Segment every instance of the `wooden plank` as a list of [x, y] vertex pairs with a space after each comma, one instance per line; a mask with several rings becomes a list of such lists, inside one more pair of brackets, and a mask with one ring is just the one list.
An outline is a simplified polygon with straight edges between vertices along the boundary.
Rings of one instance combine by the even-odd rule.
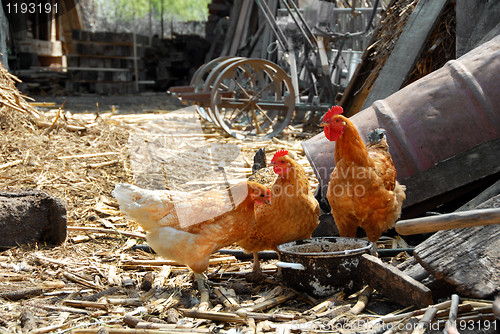
[[[500, 156], [498, 153], [500, 150], [500, 138], [478, 145], [471, 149], [461, 153], [452, 158], [443, 161], [435, 165], [435, 167], [411, 176], [401, 181], [407, 187], [406, 192], [407, 198], [403, 204], [404, 208], [406, 208], [442, 194], [446, 191], [456, 189], [493, 174], [500, 172]], [[442, 204], [445, 202], [435, 204]]]
[[243, 34], [246, 21], [247, 15], [251, 7], [250, 5], [253, 3], [253, 0], [243, 0], [243, 4], [239, 13], [238, 20], [233, 37], [229, 51], [228, 55], [235, 56], [239, 46]]
[[492, 30], [500, 24], [500, 2], [496, 1], [470, 0], [456, 0], [456, 58], [458, 58], [480, 45], [484, 37]]
[[140, 88], [139, 87], [139, 78], [137, 52], [138, 43], [137, 42], [137, 38], [135, 32], [133, 34], [133, 58], [134, 66], [135, 84], [135, 88], [136, 92], [139, 92]]
[[499, 194], [500, 194], [500, 180], [499, 180], [483, 191], [478, 195], [474, 198], [456, 210], [456, 212], [470, 210], [475, 207], [476, 207], [482, 203]]
[[[457, 291], [467, 296], [478, 298], [488, 298], [500, 292], [500, 225], [483, 226], [442, 231], [438, 232], [416, 247], [414, 251], [415, 259], [432, 275], [437, 279], [441, 279], [455, 286]], [[500, 208], [500, 194], [480, 205], [475, 209], [483, 209]]]
[[229, 55], [229, 50], [232, 43], [235, 30], [243, 3], [243, 0], [234, 0], [231, 10], [229, 21], [229, 25], [226, 33], [226, 37], [224, 43], [220, 56], [225, 56]]
[[65, 14], [60, 16], [60, 23], [62, 30], [62, 34], [67, 47], [67, 52], [72, 53], [76, 52], [75, 47], [73, 40], [73, 29], [80, 30], [82, 27], [80, 10], [80, 6], [76, 5], [75, 0], [61, 0], [61, 8]]
[[[114, 84], [132, 84], [136, 82], [134, 81], [124, 81], [120, 82], [112, 81], [106, 81], [90, 80], [80, 79], [82, 80], [77, 79], [75, 80], [68, 80], [68, 82], [81, 83], [91, 83]], [[150, 82], [144, 82], [147, 83], [152, 83]]]
[[400, 89], [411, 72], [430, 34], [433, 30], [448, 0], [436, 0], [432, 1], [419, 1], [396, 45], [375, 83], [363, 105], [362, 110], [369, 107], [374, 101], [384, 99]]
[[[89, 67], [65, 67], [67, 68], [62, 68], [63, 70], [74, 71], [100, 71], [119, 72], [132, 72], [133, 70], [134, 69], [126, 68], [107, 68]], [[32, 67], [35, 69], [42, 69], [44, 68]]]
[[495, 225], [442, 231], [438, 232], [414, 249], [415, 259], [429, 272], [438, 279], [442, 279], [457, 286], [457, 290], [465, 295], [477, 298], [487, 298], [500, 292], [500, 225]]
[[448, 299], [450, 295], [456, 293], [456, 287], [449, 283], [441, 279], [439, 280], [429, 274], [416, 260], [413, 256], [397, 266], [397, 268], [409, 276], [420, 282], [432, 291], [433, 299], [435, 301], [443, 298]]
[[[134, 43], [132, 42], [111, 42], [93, 41], [74, 41], [80, 44], [90, 44], [101, 45], [120, 46], [128, 46], [133, 47]], [[148, 47], [148, 45], [143, 43], [137, 43], [137, 47]]]
[[361, 258], [361, 269], [364, 282], [378, 291], [390, 299], [404, 306], [408, 306], [413, 305], [417, 307], [425, 307], [433, 303], [431, 290], [419, 282], [402, 272], [394, 266], [384, 263], [378, 258], [364, 253]]

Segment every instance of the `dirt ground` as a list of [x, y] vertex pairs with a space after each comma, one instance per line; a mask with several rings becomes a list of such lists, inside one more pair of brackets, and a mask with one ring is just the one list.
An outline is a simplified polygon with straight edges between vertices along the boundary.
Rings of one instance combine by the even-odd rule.
[[30, 96], [37, 102], [55, 102], [57, 108], [65, 101], [64, 109], [74, 113], [84, 113], [88, 112], [92, 113], [97, 110], [96, 103], [99, 103], [99, 112], [106, 112], [112, 110], [113, 105], [119, 114], [143, 113], [161, 111], [171, 111], [186, 107], [178, 99], [166, 93], [147, 92], [143, 93], [120, 95], [114, 95], [106, 96], [95, 94], [69, 95], [67, 96], [54, 96], [46, 95]]

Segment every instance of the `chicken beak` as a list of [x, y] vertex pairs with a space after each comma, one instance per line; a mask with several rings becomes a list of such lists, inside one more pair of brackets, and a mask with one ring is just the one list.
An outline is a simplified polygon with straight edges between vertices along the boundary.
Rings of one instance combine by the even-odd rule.
[[272, 191], [269, 189], [267, 189], [267, 196], [265, 202], [270, 208], [271, 206], [271, 195]]
[[322, 122], [322, 124], [321, 122], [319, 126], [321, 127], [325, 127], [329, 126], [329, 123], [325, 122]]

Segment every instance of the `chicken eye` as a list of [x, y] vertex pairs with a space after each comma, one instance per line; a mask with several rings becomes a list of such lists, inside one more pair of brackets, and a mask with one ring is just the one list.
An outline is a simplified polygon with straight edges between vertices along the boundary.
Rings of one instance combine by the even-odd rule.
[[260, 197], [264, 197], [264, 194], [260, 194]]

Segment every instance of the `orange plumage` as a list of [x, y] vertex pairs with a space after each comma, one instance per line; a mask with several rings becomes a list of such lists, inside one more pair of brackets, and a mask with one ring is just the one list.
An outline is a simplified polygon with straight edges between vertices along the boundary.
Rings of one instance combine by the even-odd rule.
[[281, 150], [276, 153], [271, 161], [274, 171], [278, 176], [271, 189], [273, 203], [271, 207], [260, 206], [256, 208], [256, 223], [255, 227], [248, 237], [237, 243], [248, 252], [253, 252], [254, 258], [253, 275], [260, 276], [261, 272], [257, 252], [265, 250], [276, 250], [279, 244], [299, 239], [309, 238], [318, 224], [319, 210], [319, 205], [310, 190], [309, 182], [303, 168], [289, 156], [287, 151]]
[[355, 237], [357, 226], [363, 227], [369, 240], [375, 243], [385, 231], [391, 228], [399, 217], [401, 213], [402, 202], [406, 198], [405, 187], [396, 181], [397, 174], [383, 133], [377, 138], [367, 147], [361, 138], [354, 125], [349, 119], [341, 115], [342, 107], [335, 106], [324, 116], [322, 125], [325, 129], [325, 136], [330, 140], [336, 142], [334, 156], [336, 166], [330, 177], [327, 196], [337, 226], [341, 237]]

